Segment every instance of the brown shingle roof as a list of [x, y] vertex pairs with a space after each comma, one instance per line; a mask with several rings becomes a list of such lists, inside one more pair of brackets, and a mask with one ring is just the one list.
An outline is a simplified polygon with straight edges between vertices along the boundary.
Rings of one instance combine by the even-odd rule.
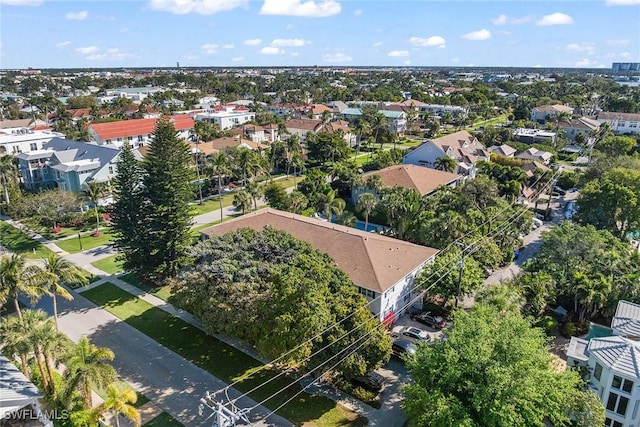
[[307, 130], [308, 131], [315, 131], [322, 126], [322, 121], [315, 119], [293, 119], [283, 122], [286, 128]]
[[252, 150], [264, 149], [268, 146], [254, 142], [248, 139], [242, 138], [238, 136], [232, 137], [222, 137], [211, 141], [203, 142], [198, 144], [190, 143], [190, 145], [195, 152], [196, 148], [206, 155], [210, 155], [231, 147], [236, 148], [243, 145]]
[[448, 150], [452, 150], [454, 158], [470, 163], [474, 163], [478, 160], [477, 157], [489, 157], [489, 154], [484, 146], [473, 136], [468, 132], [463, 130], [431, 140], [433, 143], [440, 148], [443, 152], [447, 153]]
[[640, 121], [640, 114], [636, 113], [630, 113], [608, 112], [602, 112], [597, 115], [597, 120], [615, 120], [636, 121]]
[[200, 231], [206, 236], [223, 235], [242, 228], [250, 228], [258, 231], [268, 227], [285, 231], [299, 239], [307, 242], [317, 249], [330, 255], [338, 267], [348, 275], [351, 280], [359, 286], [381, 293], [386, 291], [438, 252], [435, 249], [352, 228], [269, 208], [265, 208]]
[[428, 194], [434, 191], [441, 185], [446, 185], [460, 178], [459, 175], [430, 168], [406, 164], [408, 165], [398, 165], [389, 167], [376, 171], [369, 172], [363, 175], [364, 182], [370, 177], [376, 175], [380, 176], [385, 186], [389, 187], [400, 186], [406, 188], [411, 188], [423, 195]]

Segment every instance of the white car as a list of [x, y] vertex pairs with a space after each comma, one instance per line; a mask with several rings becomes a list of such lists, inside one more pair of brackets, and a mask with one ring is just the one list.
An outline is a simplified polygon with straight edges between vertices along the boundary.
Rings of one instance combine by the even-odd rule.
[[428, 332], [424, 330], [415, 327], [401, 326], [397, 326], [392, 329], [392, 335], [400, 337], [407, 337], [419, 341], [424, 341], [426, 342], [432, 340]]

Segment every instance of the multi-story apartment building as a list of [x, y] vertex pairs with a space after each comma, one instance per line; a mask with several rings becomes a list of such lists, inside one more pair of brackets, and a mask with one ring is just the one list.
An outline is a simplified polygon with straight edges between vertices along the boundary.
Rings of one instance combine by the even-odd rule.
[[197, 121], [205, 121], [218, 124], [221, 130], [226, 130], [243, 124], [247, 122], [255, 120], [255, 113], [250, 111], [248, 108], [242, 106], [232, 105], [216, 106], [213, 110], [207, 110], [204, 112], [195, 114], [193, 118]]
[[610, 123], [613, 133], [620, 135], [625, 134], [640, 134], [640, 114], [636, 113], [603, 112], [601, 112], [596, 116], [596, 120], [601, 123]]
[[[92, 123], [88, 129], [94, 141], [101, 145], [114, 145], [120, 148], [126, 141], [134, 148], [141, 147], [150, 144], [158, 118], [150, 118], [148, 119], [136, 119], [104, 123]], [[194, 126], [194, 121], [189, 115], [175, 115], [173, 116], [168, 116], [168, 120], [172, 121], [177, 132], [180, 138], [187, 139]]]
[[10, 128], [0, 129], [0, 153], [16, 154], [29, 152], [42, 149], [44, 144], [54, 138], [64, 138], [64, 134], [50, 130], [36, 130], [20, 127], [22, 128]]

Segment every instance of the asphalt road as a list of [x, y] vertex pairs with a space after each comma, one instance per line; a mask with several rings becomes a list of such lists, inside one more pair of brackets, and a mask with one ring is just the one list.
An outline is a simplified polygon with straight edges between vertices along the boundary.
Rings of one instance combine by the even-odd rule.
[[[199, 400], [208, 391], [214, 392], [226, 386], [224, 382], [196, 366], [115, 317], [105, 310], [98, 307], [77, 293], [73, 301], [58, 300], [60, 317], [58, 321], [60, 330], [76, 342], [83, 336], [87, 336], [97, 346], [110, 348], [115, 354], [113, 365], [120, 376], [144, 394], [158, 406], [188, 427], [212, 426], [212, 419], [206, 420], [208, 412], [203, 416], [198, 415]], [[249, 415], [254, 426], [293, 426], [290, 422], [276, 415], [269, 416], [268, 422], [262, 421], [270, 411], [263, 407], [258, 407]], [[43, 298], [36, 306], [52, 314], [50, 298]], [[250, 407], [257, 403], [251, 399], [244, 397], [238, 403], [239, 407]], [[241, 394], [232, 388], [229, 392], [230, 398], [235, 398]]]

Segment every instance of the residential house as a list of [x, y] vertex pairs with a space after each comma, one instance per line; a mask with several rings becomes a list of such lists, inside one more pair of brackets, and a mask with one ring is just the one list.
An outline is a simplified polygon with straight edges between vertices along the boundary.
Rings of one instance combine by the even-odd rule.
[[563, 132], [563, 136], [575, 143], [577, 135], [583, 135], [584, 141], [588, 141], [591, 136], [599, 129], [601, 123], [596, 120], [585, 117], [579, 117], [581, 118], [572, 119], [568, 121], [563, 121], [559, 123], [559, 127]]
[[272, 104], [267, 106], [266, 109], [278, 117], [287, 118], [294, 116], [296, 111], [297, 111], [304, 107], [303, 105], [293, 104], [283, 104], [278, 103]]
[[455, 173], [473, 178], [476, 172], [476, 163], [483, 160], [487, 162], [490, 158], [490, 154], [477, 138], [473, 136], [467, 131], [463, 130], [438, 138], [426, 140], [423, 144], [409, 151], [403, 158], [403, 164], [412, 164], [431, 168], [435, 168], [436, 162], [439, 158], [446, 156], [453, 158], [456, 162], [456, 166]]
[[278, 128], [278, 126], [274, 124], [270, 124], [265, 126], [253, 125], [243, 125], [240, 127], [232, 129], [229, 131], [235, 134], [245, 136], [255, 143], [272, 143], [280, 139]]
[[581, 366], [587, 368], [589, 388], [599, 398], [606, 410], [605, 426], [612, 427], [633, 427], [638, 426], [640, 419], [640, 344], [637, 340], [640, 336], [640, 305], [624, 301], [619, 301], [616, 313], [611, 324], [613, 335], [589, 339], [591, 340], [572, 337], [567, 350], [567, 362], [569, 366]]
[[303, 107], [298, 110], [296, 115], [299, 117], [304, 116], [315, 118], [321, 118], [324, 112], [329, 112], [329, 117], [331, 120], [334, 116], [333, 110], [327, 106], [323, 104], [310, 104]]
[[556, 104], [552, 105], [547, 105], [536, 107], [531, 110], [531, 121], [533, 121], [543, 125], [551, 118], [563, 113], [573, 114], [574, 108], [567, 106]]
[[506, 144], [503, 144], [499, 146], [492, 146], [487, 149], [490, 153], [499, 155], [507, 157], [514, 157], [514, 156], [517, 151], [517, 150], [510, 146]]
[[432, 104], [425, 104], [418, 107], [419, 112], [424, 113], [428, 113], [429, 115], [441, 118], [447, 113], [454, 117], [461, 116], [467, 116], [468, 112], [466, 108], [459, 106], [452, 105]]
[[613, 133], [618, 135], [627, 134], [640, 134], [640, 114], [636, 113], [601, 112], [597, 114], [596, 119], [600, 123], [610, 123]]
[[206, 155], [209, 155], [217, 153], [227, 148], [238, 148], [243, 147], [252, 150], [262, 150], [267, 148], [268, 146], [242, 137], [239, 135], [231, 137], [222, 137], [209, 141], [197, 143], [190, 143], [193, 152], [201, 152]]
[[327, 102], [327, 106], [332, 109], [332, 111], [336, 114], [341, 114], [345, 109], [349, 108], [347, 104], [345, 102], [341, 101], [332, 101], [328, 103]]
[[[134, 119], [122, 121], [103, 123], [94, 123], [90, 124], [88, 129], [94, 141], [101, 145], [114, 145], [120, 148], [123, 143], [127, 142], [134, 148], [140, 147], [149, 144], [152, 139], [152, 135], [155, 129], [158, 118], [152, 118], [148, 119]], [[187, 115], [173, 115], [166, 118], [173, 122], [179, 137], [186, 140], [194, 127], [194, 122], [192, 118]]]
[[414, 280], [424, 267], [433, 260], [438, 251], [434, 249], [353, 228], [295, 214], [266, 208], [236, 218], [201, 231], [204, 238], [223, 235], [244, 228], [249, 228], [259, 231], [269, 227], [287, 232], [293, 236], [310, 244], [315, 248], [327, 254], [334, 260], [337, 267], [346, 273], [370, 303], [370, 311], [382, 321], [392, 321], [406, 312], [414, 302], [421, 305], [419, 295], [423, 292], [415, 287]]
[[26, 119], [6, 120], [0, 120], [0, 130], [2, 129], [23, 128], [27, 128], [32, 130], [44, 126], [48, 126], [47, 122], [39, 119], [31, 118]]
[[14, 426], [45, 427], [53, 427], [53, 422], [47, 418], [47, 414], [44, 409], [40, 406], [39, 399], [43, 398], [43, 394], [39, 390], [10, 360], [4, 356], [0, 356], [0, 395], [0, 415], [1, 425], [9, 427]]
[[441, 186], [446, 186], [455, 187], [463, 178], [462, 176], [452, 173], [424, 167], [408, 164], [396, 165], [379, 170], [368, 172], [362, 175], [364, 186], [360, 186], [352, 188], [351, 197], [352, 202], [355, 206], [360, 195], [367, 192], [373, 192], [365, 186], [367, 181], [373, 176], [379, 176], [386, 187], [393, 187], [398, 186], [412, 189], [423, 195], [431, 194]]
[[326, 132], [337, 133], [341, 133], [345, 142], [351, 147], [356, 145], [357, 139], [357, 135], [349, 125], [348, 121], [342, 120], [334, 120], [327, 123], [324, 128]]
[[5, 153], [13, 154], [26, 153], [42, 149], [44, 144], [54, 138], [64, 138], [64, 134], [50, 130], [35, 130], [27, 128], [4, 128], [0, 130], [0, 154]]
[[300, 118], [298, 119], [290, 119], [285, 121], [284, 125], [289, 133], [292, 135], [298, 135], [301, 141], [305, 141], [307, 133], [311, 133], [316, 134], [324, 130], [324, 125], [322, 120], [316, 119], [312, 119]]
[[[388, 122], [389, 129], [394, 133], [400, 136], [402, 136], [407, 129], [407, 119], [405, 111], [396, 111], [380, 109], [379, 112], [384, 115]], [[346, 121], [350, 121], [359, 120], [362, 116], [362, 108], [348, 108], [342, 111], [342, 115]]]
[[429, 105], [425, 103], [418, 100], [412, 99], [408, 98], [410, 99], [405, 99], [399, 102], [396, 102], [388, 104], [385, 108], [386, 109], [389, 107], [394, 106], [398, 106], [402, 107], [406, 110], [407, 109], [411, 109], [418, 110], [422, 107]]
[[542, 163], [546, 165], [550, 162], [553, 157], [552, 153], [540, 150], [534, 147], [532, 147], [516, 155], [515, 158], [520, 159], [536, 161]]
[[534, 160], [535, 161], [528, 162], [521, 165], [520, 164], [520, 168], [524, 170], [529, 178], [533, 177], [537, 169], [541, 170], [545, 172], [549, 171], [551, 169], [542, 163]]
[[139, 103], [149, 96], [156, 93], [165, 91], [165, 89], [160, 87], [124, 87], [120, 88], [106, 89], [105, 93], [106, 97], [116, 97], [116, 99], [119, 97], [126, 98], [131, 100], [135, 103]]
[[514, 138], [516, 141], [530, 144], [537, 143], [552, 145], [555, 145], [557, 141], [557, 134], [554, 132], [539, 129], [519, 128], [514, 131]]
[[217, 106], [212, 110], [208, 110], [202, 113], [198, 113], [193, 116], [194, 120], [199, 121], [204, 121], [217, 124], [221, 130], [226, 130], [243, 124], [255, 120], [255, 113], [250, 111], [247, 107], [234, 105], [223, 105], [221, 106]]
[[42, 149], [17, 155], [24, 186], [28, 189], [35, 190], [59, 188], [65, 190], [76, 192], [81, 191], [84, 184], [90, 181], [99, 182], [107, 182], [115, 177], [120, 150], [113, 145], [105, 146], [59, 138], [55, 138], [44, 144]]

